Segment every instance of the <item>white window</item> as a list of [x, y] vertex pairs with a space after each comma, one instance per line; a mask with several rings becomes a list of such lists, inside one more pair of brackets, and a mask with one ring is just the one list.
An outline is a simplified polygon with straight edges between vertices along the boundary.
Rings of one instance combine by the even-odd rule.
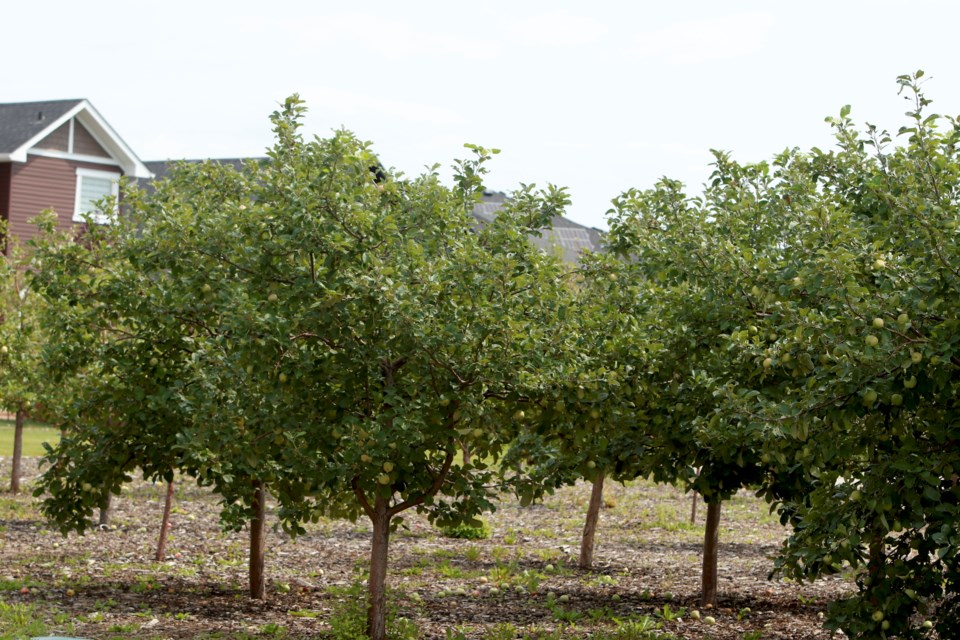
[[94, 221], [102, 224], [108, 221], [109, 215], [100, 211], [97, 203], [104, 198], [112, 196], [116, 199], [119, 195], [119, 183], [120, 175], [116, 173], [79, 168], [76, 170], [77, 178], [76, 197], [75, 202], [74, 221], [82, 221], [84, 213], [90, 213]]

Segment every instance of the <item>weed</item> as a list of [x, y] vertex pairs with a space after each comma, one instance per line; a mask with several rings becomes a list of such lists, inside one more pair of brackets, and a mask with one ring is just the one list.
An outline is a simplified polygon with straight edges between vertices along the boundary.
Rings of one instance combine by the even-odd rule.
[[753, 631], [744, 632], [741, 637], [741, 640], [762, 640], [762, 632], [759, 630], [751, 630]]
[[489, 538], [492, 531], [489, 525], [480, 519], [479, 524], [461, 523], [451, 526], [440, 528], [441, 533], [446, 537], [457, 539], [479, 540]]
[[264, 635], [268, 635], [278, 637], [282, 637], [286, 635], [286, 631], [284, 627], [276, 623], [268, 623], [260, 626], [259, 632]]
[[445, 559], [441, 563], [438, 567], [439, 573], [446, 578], [458, 579], [465, 577], [462, 568], [451, 565], [450, 561]]
[[619, 581], [615, 577], [604, 574], [599, 574], [587, 581], [586, 586], [594, 587], [607, 586], [613, 586], [617, 585]]
[[467, 561], [472, 563], [477, 561], [481, 558], [482, 550], [477, 545], [472, 545], [467, 547], [464, 553], [464, 556]]
[[[347, 587], [330, 587], [327, 592], [336, 599], [332, 607], [329, 619], [332, 636], [338, 640], [366, 640], [367, 607], [366, 590], [362, 582], [357, 582]], [[415, 623], [405, 618], [396, 616], [395, 608], [392, 604], [392, 594], [388, 593], [388, 605], [386, 625], [388, 635], [394, 640], [415, 640], [419, 634]]]
[[592, 608], [587, 611], [587, 615], [590, 620], [596, 622], [601, 622], [607, 620], [612, 620], [614, 617], [614, 611], [610, 608], [606, 606], [599, 608]]
[[660, 610], [654, 609], [654, 614], [666, 621], [672, 621], [682, 617], [685, 613], [685, 609], [681, 607], [677, 609], [673, 609], [666, 602]]
[[463, 626], [459, 626], [452, 629], [445, 629], [445, 640], [467, 640], [467, 629]]
[[496, 546], [491, 549], [490, 553], [492, 558], [496, 562], [500, 562], [506, 559], [509, 554], [508, 550], [500, 546]]
[[6, 604], [0, 600], [0, 636], [13, 638], [45, 635], [46, 629], [39, 613], [33, 605], [25, 604]]
[[486, 631], [483, 637], [486, 640], [515, 640], [518, 635], [516, 626], [510, 623], [500, 623], [493, 626]]

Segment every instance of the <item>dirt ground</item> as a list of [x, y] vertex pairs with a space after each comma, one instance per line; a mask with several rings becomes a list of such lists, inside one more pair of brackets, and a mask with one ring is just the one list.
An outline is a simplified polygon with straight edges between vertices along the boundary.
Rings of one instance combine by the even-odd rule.
[[[524, 508], [506, 497], [497, 512], [485, 517], [491, 532], [485, 540], [449, 539], [416, 514], [391, 540], [388, 583], [396, 618], [392, 627], [397, 637], [446, 638], [668, 638], [734, 640], [830, 638], [820, 619], [827, 602], [852, 588], [848, 576], [802, 585], [786, 580], [770, 581], [771, 558], [786, 533], [764, 503], [745, 492], [724, 504], [720, 537], [720, 603], [716, 610], [702, 610], [696, 618], [704, 509], [700, 508], [696, 524], [690, 524], [691, 498], [676, 489], [639, 482], [626, 486], [610, 483], [605, 491], [593, 571], [576, 568], [580, 537], [590, 486], [581, 485], [560, 491], [542, 504]], [[367, 559], [370, 529], [366, 522], [321, 521], [296, 540], [271, 530], [267, 550], [268, 600], [261, 602], [246, 598], [246, 533], [223, 533], [218, 525], [216, 499], [204, 490], [187, 484], [178, 485], [166, 561], [153, 561], [165, 486], [137, 482], [115, 499], [112, 526], [82, 536], [63, 537], [41, 520], [32, 496], [0, 494], [0, 637], [58, 634], [92, 638], [197, 638], [220, 639], [349, 637], [347, 621], [357, 622], [362, 610], [360, 581]], [[2, 483], [9, 477], [9, 459], [1, 460]], [[28, 462], [28, 477], [36, 474], [35, 460]]]

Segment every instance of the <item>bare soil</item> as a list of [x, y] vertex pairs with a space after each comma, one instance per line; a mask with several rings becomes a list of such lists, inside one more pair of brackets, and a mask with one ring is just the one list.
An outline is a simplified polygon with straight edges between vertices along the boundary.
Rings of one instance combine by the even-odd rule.
[[[802, 585], [786, 580], [768, 580], [772, 558], [787, 533], [763, 502], [744, 492], [724, 504], [720, 536], [720, 602], [716, 610], [701, 610], [697, 621], [704, 509], [701, 503], [696, 524], [689, 524], [691, 498], [672, 487], [639, 482], [624, 486], [610, 482], [606, 488], [592, 571], [577, 569], [580, 536], [590, 491], [588, 483], [564, 489], [541, 504], [523, 508], [506, 496], [497, 512], [485, 517], [492, 533], [484, 540], [465, 540], [446, 537], [418, 515], [409, 515], [408, 528], [392, 535], [388, 583], [395, 614], [415, 623], [418, 637], [517, 638], [583, 638], [614, 634], [630, 622], [634, 631], [649, 623], [654, 635], [624, 635], [620, 637], [732, 640], [829, 638], [820, 621], [827, 603], [852, 589], [848, 576]], [[246, 597], [247, 534], [223, 532], [218, 525], [217, 499], [202, 488], [178, 484], [165, 562], [153, 561], [166, 487], [137, 482], [115, 499], [111, 527], [65, 538], [41, 519], [34, 497], [0, 493], [0, 607], [43, 622], [45, 633], [94, 638], [332, 638], [331, 616], [350, 610], [349, 588], [361, 581], [368, 554], [370, 529], [368, 522], [321, 521], [296, 540], [272, 530], [267, 541], [268, 600], [255, 602]], [[0, 617], [0, 637], [16, 637], [8, 614]], [[0, 459], [0, 478], [7, 483], [10, 459]], [[28, 460], [26, 486], [36, 474], [36, 460]]]

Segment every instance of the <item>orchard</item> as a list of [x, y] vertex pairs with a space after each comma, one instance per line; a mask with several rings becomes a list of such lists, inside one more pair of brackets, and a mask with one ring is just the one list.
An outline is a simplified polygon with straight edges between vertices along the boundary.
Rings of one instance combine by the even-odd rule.
[[[667, 177], [648, 189], [629, 189], [613, 199], [605, 250], [569, 266], [529, 243], [569, 202], [563, 188], [521, 186], [493, 221], [482, 225], [472, 215], [495, 151], [472, 145], [447, 186], [436, 167], [413, 179], [383, 167], [369, 144], [346, 131], [308, 140], [301, 132], [306, 108], [294, 95], [271, 117], [275, 140], [265, 159], [242, 164], [185, 163], [146, 191], [128, 186], [108, 225], [89, 225], [79, 240], [58, 235], [53, 212], [37, 220], [44, 233], [26, 251], [10, 253], [0, 274], [5, 313], [0, 328], [0, 401], [19, 416], [35, 405], [62, 433], [32, 487], [43, 515], [64, 535], [110, 535], [110, 496], [121, 502], [159, 480], [169, 489], [156, 561], [164, 560], [175, 479], [191, 502], [203, 495], [219, 505], [218, 523], [227, 532], [246, 531], [247, 595], [258, 601], [292, 598], [289, 582], [270, 579], [271, 535], [302, 550], [323, 526], [349, 536], [346, 522], [363, 522], [364, 554], [350, 598], [363, 591], [363, 634], [375, 640], [412, 634], [390, 611], [400, 601], [429, 617], [437, 601], [395, 593], [411, 574], [391, 570], [391, 541], [400, 539], [404, 564], [425, 528], [483, 540], [496, 510], [532, 514], [589, 484], [586, 520], [576, 509], [577, 559], [540, 551], [540, 562], [522, 568], [494, 550], [483, 582], [453, 597], [528, 597], [552, 615], [558, 637], [785, 637], [773, 623], [748, 628], [758, 602], [736, 595], [740, 557], [723, 532], [738, 531], [744, 500], [754, 500], [777, 553], [764, 567], [774, 585], [833, 585], [812, 624], [856, 638], [952, 638], [960, 634], [958, 387], [960, 383], [960, 122], [933, 113], [920, 72], [897, 79], [909, 107], [906, 123], [895, 132], [855, 124], [848, 106], [828, 121], [837, 138], [834, 149], [786, 149], [765, 162], [743, 164], [715, 150], [713, 174], [697, 196]], [[674, 529], [698, 550], [684, 571], [698, 584], [678, 599], [662, 585], [615, 592], [606, 605], [617, 629], [589, 627], [574, 597], [540, 588], [575, 574], [593, 589], [608, 579], [602, 508], [620, 494], [640, 503], [638, 486], [659, 496], [700, 495], [707, 504], [705, 523]], [[522, 637], [519, 630], [450, 626], [445, 637]], [[328, 616], [318, 612], [317, 637], [351, 637]], [[624, 619], [652, 625], [629, 636]], [[11, 470], [15, 491], [20, 477], [18, 451]]]

